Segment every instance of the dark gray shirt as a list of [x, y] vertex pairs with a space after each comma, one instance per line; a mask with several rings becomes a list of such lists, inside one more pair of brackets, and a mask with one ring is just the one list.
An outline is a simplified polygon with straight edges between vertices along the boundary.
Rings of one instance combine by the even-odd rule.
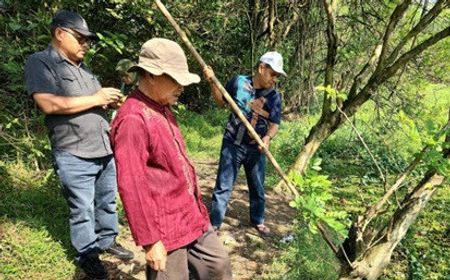
[[[50, 45], [46, 50], [34, 54], [29, 57], [26, 63], [25, 70], [25, 74], [27, 90], [30, 96], [37, 93], [49, 93], [60, 96], [86, 96], [95, 94], [101, 87], [97, 79], [87, 68], [83, 63], [78, 66], [73, 65], [62, 55]], [[82, 112], [70, 115], [61, 115], [53, 114], [45, 116], [45, 123], [49, 131], [49, 137], [53, 149], [66, 151], [76, 156], [84, 158], [94, 158], [103, 157], [112, 154], [109, 139], [109, 125], [105, 110], [100, 107], [95, 107]]]

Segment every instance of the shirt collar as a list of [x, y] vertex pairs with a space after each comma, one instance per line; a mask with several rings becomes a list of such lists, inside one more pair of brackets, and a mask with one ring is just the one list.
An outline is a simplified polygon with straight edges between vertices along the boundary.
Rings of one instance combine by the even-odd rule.
[[[50, 44], [49, 44], [47, 49], [47, 53], [48, 51], [50, 57], [55, 60], [58, 64], [65, 62], [69, 63], [72, 65], [74, 64], [70, 63], [68, 59], [63, 55], [55, 48]], [[85, 64], [81, 61], [79, 65], [76, 67], [84, 68], [85, 66]]]
[[136, 88], [134, 92], [137, 96], [140, 99], [153, 108], [158, 110], [162, 112], [167, 109], [168, 109], [169, 106], [167, 105], [162, 105], [159, 103], [153, 100], [147, 96], [141, 91], [140, 92], [139, 88]]
[[274, 88], [270, 88], [266, 89], [262, 88], [258, 89], [254, 88], [253, 81], [253, 76], [245, 76], [248, 82], [251, 86], [253, 90], [254, 91], [256, 96], [259, 97], [263, 96], [264, 97], [268, 95], [275, 90]]

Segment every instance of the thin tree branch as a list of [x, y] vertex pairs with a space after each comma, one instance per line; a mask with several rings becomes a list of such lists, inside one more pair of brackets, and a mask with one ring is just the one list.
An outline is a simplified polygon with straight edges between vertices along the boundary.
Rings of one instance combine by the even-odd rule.
[[292, 27], [296, 24], [299, 19], [299, 12], [297, 8], [296, 7], [294, 11], [293, 11], [291, 20], [288, 23], [283, 33], [282, 38], [283, 40], [286, 39]]
[[350, 89], [349, 94], [349, 98], [353, 98], [355, 96], [358, 89], [361, 81], [365, 73], [370, 67], [374, 65], [375, 61], [379, 59], [381, 52], [382, 46], [381, 44], [377, 46], [376, 46], [371, 57], [365, 65], [357, 75], [355, 76], [354, 81]]
[[[427, 153], [431, 146], [425, 146], [422, 150], [414, 159], [405, 170], [398, 178], [396, 181], [376, 204], [370, 207], [366, 213], [361, 221], [361, 228], [363, 232], [364, 232], [368, 225], [374, 217], [378, 215], [384, 205], [388, 200], [392, 194], [393, 194], [399, 189], [401, 185], [410, 173], [415, 169], [422, 159], [425, 154]], [[450, 127], [450, 118], [448, 122], [433, 138], [438, 140]]]
[[383, 172], [382, 172], [381, 168], [375, 158], [370, 149], [364, 140], [362, 136], [354, 125], [348, 117], [344, 111], [343, 112], [339, 106], [337, 106], [337, 108], [341, 114], [343, 114], [346, 119], [350, 124], [353, 129], [357, 135], [359, 139], [365, 148], [368, 152], [378, 171], [382, 180], [383, 184], [386, 185], [386, 179]]
[[329, 232], [325, 226], [320, 222], [318, 222], [317, 227], [322, 237], [326, 242], [329, 246], [332, 251], [337, 255], [338, 253], [338, 249], [334, 243]]
[[435, 34], [426, 40], [409, 51], [405, 53], [400, 57], [390, 66], [384, 69], [377, 78], [375, 78], [377, 84], [383, 83], [385, 81], [389, 78], [394, 75], [397, 70], [426, 49], [443, 39], [450, 36], [450, 25], [448, 27], [441, 31]]
[[412, 38], [414, 38], [430, 24], [442, 11], [445, 7], [449, 5], [449, 0], [438, 0], [431, 10], [423, 16], [420, 20], [408, 33], [398, 44], [386, 60], [385, 66], [391, 64], [398, 56], [398, 55], [408, 41]]
[[352, 98], [348, 98], [344, 103], [342, 110], [345, 111], [348, 116], [352, 116], [358, 109], [363, 103], [369, 99], [373, 91], [377, 89], [378, 86], [394, 75], [397, 70], [418, 55], [428, 48], [450, 35], [450, 26], [441, 31], [435, 34], [426, 40], [409, 51], [405, 53], [399, 58], [397, 59], [395, 63], [379, 72], [373, 73], [371, 77], [364, 87], [360, 90], [358, 94], [355, 94]]
[[[323, 0], [324, 5], [327, 17], [327, 55], [326, 60], [325, 79], [324, 86], [328, 86], [334, 87], [333, 82], [334, 67], [336, 63], [337, 47], [337, 36], [335, 26], [336, 17], [335, 19], [336, 4], [336, 0], [332, 0], [329, 4], [327, 0]], [[328, 113], [331, 109], [331, 99], [328, 94], [324, 91], [324, 100], [322, 110], [323, 113]]]
[[398, 23], [401, 19], [409, 6], [410, 5], [412, 0], [405, 0], [395, 8], [386, 27], [384, 36], [381, 45], [382, 45], [381, 52], [375, 72], [379, 72], [383, 67], [385, 63], [386, 54], [388, 50], [388, 46], [390, 39], [391, 35]]
[[274, 27], [276, 19], [276, 4], [275, 0], [270, 0], [268, 1], [269, 9], [269, 13], [268, 28], [270, 45], [273, 47], [274, 47], [276, 43], [275, 41], [276, 35], [275, 37], [275, 32]]
[[[397, 81], [394, 86], [393, 89], [387, 99], [387, 100], [391, 100], [390, 99], [394, 93], [400, 83], [401, 79], [403, 75], [406, 71], [407, 65], [405, 64], [402, 68], [399, 75], [398, 76]], [[391, 61], [391, 57], [396, 58], [401, 48], [400, 46], [401, 42], [400, 42], [396, 48], [391, 54], [389, 58], [387, 60], [386, 64], [389, 65]], [[422, 9], [420, 20], [419, 22], [427, 15], [426, 10], [427, 4], [428, 6], [428, 2], [429, 1], [425, 0], [423, 4]], [[414, 47], [416, 45], [417, 35], [419, 34], [415, 34], [413, 38], [410, 49]], [[406, 41], [410, 39], [405, 39], [401, 41], [406, 43]], [[415, 13], [414, 14], [418, 12], [419, 6], [418, 6]], [[414, 17], [412, 17], [411, 21], [413, 21]]]

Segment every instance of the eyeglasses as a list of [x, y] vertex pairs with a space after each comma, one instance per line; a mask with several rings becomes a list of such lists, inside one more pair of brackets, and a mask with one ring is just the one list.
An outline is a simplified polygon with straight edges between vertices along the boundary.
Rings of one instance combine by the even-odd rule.
[[69, 29], [64, 28], [60, 28], [64, 31], [72, 35], [77, 41], [80, 45], [82, 45], [86, 43], [89, 45], [91, 44], [91, 39], [88, 37], [81, 35], [76, 32], [73, 31]]

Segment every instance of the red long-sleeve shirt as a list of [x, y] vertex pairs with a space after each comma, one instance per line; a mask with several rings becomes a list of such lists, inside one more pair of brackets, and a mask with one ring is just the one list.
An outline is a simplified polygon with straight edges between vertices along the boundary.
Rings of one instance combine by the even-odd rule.
[[194, 168], [187, 156], [184, 141], [173, 114], [168, 106], [163, 106], [150, 99], [137, 89], [127, 99], [118, 112], [113, 122], [110, 135], [117, 168], [118, 187], [133, 237], [137, 245], [149, 245], [161, 240], [165, 247], [169, 251], [185, 246], [199, 237], [207, 230], [209, 223], [208, 213], [201, 197]]

